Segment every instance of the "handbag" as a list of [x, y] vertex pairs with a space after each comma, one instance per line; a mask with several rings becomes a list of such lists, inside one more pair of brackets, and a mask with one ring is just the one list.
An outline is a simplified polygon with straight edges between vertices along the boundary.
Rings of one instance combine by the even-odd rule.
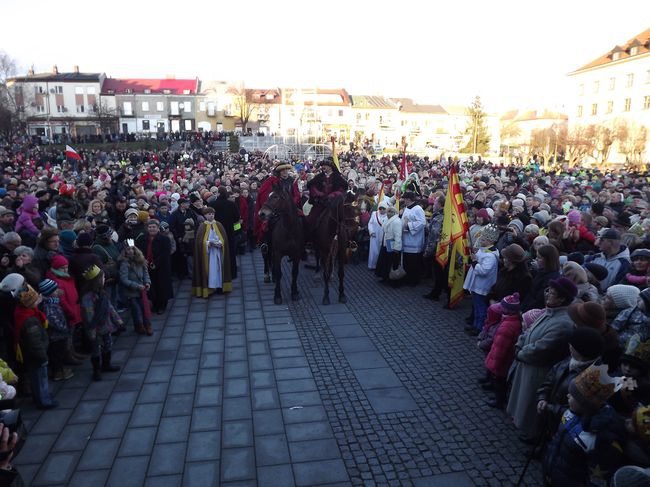
[[406, 276], [406, 272], [403, 267], [403, 254], [401, 254], [400, 257], [400, 262], [399, 266], [395, 269], [391, 269], [389, 273], [389, 279], [395, 281], [400, 280]]

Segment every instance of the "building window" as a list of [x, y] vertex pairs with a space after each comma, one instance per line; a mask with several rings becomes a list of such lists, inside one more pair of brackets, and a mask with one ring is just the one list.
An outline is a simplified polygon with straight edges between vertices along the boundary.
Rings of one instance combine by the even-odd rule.
[[650, 95], [646, 95], [648, 96], [644, 96], [644, 98], [643, 109], [646, 110], [650, 109]]
[[342, 111], [344, 110], [339, 110], [338, 112], [338, 116], [341, 117], [343, 117], [344, 112]]
[[356, 117], [357, 122], [361, 121], [361, 113], [359, 112], [357, 112]]
[[616, 52], [612, 54], [612, 60], [615, 61], [619, 60], [621, 57], [621, 52]]
[[123, 102], [123, 114], [127, 116], [133, 115], [132, 114], [132, 106], [131, 102]]
[[584, 95], [584, 84], [580, 84], [579, 86], [578, 93], [580, 96]]
[[58, 94], [62, 94], [63, 92], [63, 87], [61, 86], [55, 86], [55, 93]]
[[215, 116], [216, 112], [216, 103], [212, 102], [208, 102], [207, 107], [207, 112], [208, 116]]
[[77, 105], [76, 108], [77, 113], [83, 113], [85, 112], [85, 108], [84, 105]]
[[65, 107], [62, 105], [57, 105], [57, 112], [61, 113], [64, 112], [65, 112]]
[[591, 109], [591, 115], [593, 116], [597, 115], [598, 107], [597, 109], [597, 104], [593, 103]]
[[202, 102], [199, 102], [199, 111], [204, 112], [206, 111], [206, 104], [203, 100]]
[[142, 102], [142, 111], [144, 112], [149, 111], [149, 102]]
[[638, 54], [638, 46], [635, 46], [630, 48], [630, 56], [633, 56]]
[[607, 109], [607, 113], [609, 114], [613, 112], [613, 110], [614, 102], [610, 100], [611, 101], [608, 101]]
[[164, 110], [164, 106], [163, 102], [159, 102], [161, 101], [157, 102], [156, 103], [157, 111], [162, 111]]
[[35, 93], [38, 94], [42, 94], [44, 91], [43, 87], [41, 86], [35, 86]]
[[150, 130], [150, 121], [148, 120], [143, 120], [142, 123], [142, 129], [148, 131]]
[[609, 90], [611, 91], [615, 89], [616, 79], [617, 78], [613, 77], [609, 79]]
[[144, 94], [149, 94], [151, 93], [151, 89], [147, 88], [145, 89], [144, 90]]
[[633, 86], [634, 79], [634, 75], [635, 74], [631, 73], [627, 75], [627, 83], [626, 85], [628, 88]]
[[600, 81], [595, 81], [593, 85], [593, 93], [598, 93], [600, 88]]
[[583, 113], [583, 108], [582, 106], [578, 106], [577, 109], [577, 117], [582, 117]]
[[624, 111], [629, 112], [631, 109], [631, 98], [626, 98], [625, 101]]
[[88, 95], [94, 95], [96, 94], [96, 90], [95, 87], [87, 87], [86, 91]]
[[95, 105], [88, 105], [88, 112], [95, 113], [97, 110], [97, 106]]
[[36, 105], [36, 109], [37, 113], [43, 113], [45, 112], [45, 108], [44, 105]]
[[192, 108], [192, 103], [188, 101], [184, 102], [184, 112], [186, 113], [190, 113]]
[[187, 118], [184, 122], [185, 130], [190, 131], [192, 130], [192, 120], [188, 119]]
[[83, 95], [84, 92], [83, 87], [75, 87], [75, 94], [78, 95]]

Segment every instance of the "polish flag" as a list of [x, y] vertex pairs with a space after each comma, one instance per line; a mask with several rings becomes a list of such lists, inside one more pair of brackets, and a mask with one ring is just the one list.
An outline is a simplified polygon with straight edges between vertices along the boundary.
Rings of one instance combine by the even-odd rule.
[[81, 160], [81, 158], [79, 154], [72, 147], [66, 144], [66, 148], [65, 152], [66, 158], [76, 159], [77, 160]]

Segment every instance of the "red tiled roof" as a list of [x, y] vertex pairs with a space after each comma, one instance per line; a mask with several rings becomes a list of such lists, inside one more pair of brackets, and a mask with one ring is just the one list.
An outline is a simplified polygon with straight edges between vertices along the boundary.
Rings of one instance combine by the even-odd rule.
[[169, 90], [171, 94], [185, 94], [184, 92], [189, 90], [189, 94], [197, 94], [198, 79], [122, 79], [106, 78], [102, 86], [102, 94], [110, 93], [121, 94], [127, 93], [127, 90], [131, 90], [129, 93], [143, 94], [147, 88], [152, 93], [162, 93], [166, 90]]
[[[650, 52], [650, 28], [649, 28], [629, 40], [623, 46], [616, 46], [610, 51], [591, 62], [574, 71], [574, 73], [608, 64], [613, 62], [613, 52], [620, 52], [619, 60], [627, 59], [638, 55]], [[635, 46], [638, 47], [637, 55], [633, 56], [630, 53], [630, 49]]]
[[279, 104], [282, 102], [282, 98], [280, 90], [276, 88], [269, 89], [246, 89], [246, 98], [249, 103], [270, 104]]

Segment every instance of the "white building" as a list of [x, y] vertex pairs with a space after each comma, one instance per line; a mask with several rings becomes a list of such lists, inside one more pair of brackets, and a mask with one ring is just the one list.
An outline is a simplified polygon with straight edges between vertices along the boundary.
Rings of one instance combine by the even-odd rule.
[[105, 77], [105, 73], [80, 73], [77, 65], [72, 72], [60, 73], [55, 65], [50, 73], [35, 73], [31, 70], [24, 76], [10, 78], [7, 83], [24, 118], [28, 134], [41, 137], [45, 140], [55, 140], [65, 135], [77, 136], [98, 134], [104, 129], [109, 128], [113, 121], [102, 112], [101, 87]]
[[[607, 158], [609, 162], [623, 162], [635, 159], [647, 161], [650, 153], [650, 145], [647, 140], [650, 135], [650, 28], [617, 47], [568, 75], [570, 82], [569, 100], [567, 107], [569, 118], [569, 129], [574, 130], [578, 127], [597, 126], [609, 128], [615, 139]], [[629, 151], [634, 138], [642, 137], [645, 130], [645, 144], [641, 153], [634, 154]], [[623, 139], [618, 128], [627, 125], [628, 138]]]

